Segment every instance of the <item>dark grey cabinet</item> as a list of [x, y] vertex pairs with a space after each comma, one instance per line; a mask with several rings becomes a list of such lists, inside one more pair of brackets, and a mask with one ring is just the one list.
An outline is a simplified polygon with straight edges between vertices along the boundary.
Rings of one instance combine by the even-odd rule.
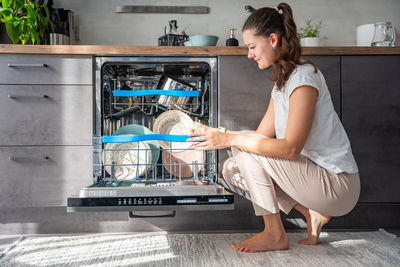
[[[219, 59], [219, 82], [218, 97], [219, 125], [227, 128], [236, 130], [251, 129], [256, 129], [264, 114], [268, 106], [270, 98], [270, 94], [274, 83], [268, 79], [271, 74], [271, 69], [259, 70], [256, 63], [245, 56], [221, 56]], [[309, 56], [304, 58], [315, 63], [323, 74], [327, 83], [336, 112], [340, 115], [340, 56]]]
[[332, 103], [333, 101], [334, 108], [339, 117], [341, 118], [341, 95], [340, 72], [340, 56], [305, 56], [304, 59], [312, 61], [318, 68], [324, 76], [326, 82], [331, 95]]
[[228, 129], [237, 130], [241, 130], [256, 129], [264, 115], [268, 107], [271, 92], [273, 84], [268, 78], [271, 73], [269, 69], [263, 70], [259, 70], [256, 62], [250, 60], [245, 56], [221, 56], [219, 59], [219, 80], [218, 99], [219, 125]]
[[361, 191], [360, 202], [374, 202], [379, 203], [396, 202], [400, 205], [400, 181], [399, 177], [400, 171], [399, 161], [400, 157], [400, 55], [380, 56], [374, 55], [372, 56], [343, 56], [342, 61], [342, 121], [349, 137], [355, 157], [359, 167], [361, 182]]
[[[262, 70], [258, 69], [257, 63], [253, 60], [248, 59], [246, 56], [221, 56], [219, 59], [219, 65], [218, 112], [219, 125], [228, 129], [237, 130], [244, 130], [246, 129], [255, 130], [263, 117], [268, 107], [271, 91], [274, 84], [269, 78], [272, 71], [271, 69]], [[340, 117], [340, 56], [309, 56], [304, 58], [310, 60], [316, 64], [325, 77], [326, 82], [330, 91], [335, 110]], [[219, 153], [219, 170], [221, 170], [223, 162], [228, 158], [226, 150], [221, 150]]]

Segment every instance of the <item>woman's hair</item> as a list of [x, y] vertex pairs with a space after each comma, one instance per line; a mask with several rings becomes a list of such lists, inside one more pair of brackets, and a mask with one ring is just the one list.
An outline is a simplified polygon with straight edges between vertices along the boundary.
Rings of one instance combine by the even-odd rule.
[[268, 38], [272, 33], [276, 33], [278, 36], [278, 44], [276, 50], [278, 57], [273, 66], [274, 68], [274, 76], [270, 79], [276, 82], [278, 89], [281, 89], [289, 78], [297, 64], [302, 65], [308, 63], [314, 66], [316, 73], [317, 71], [315, 64], [310, 61], [305, 61], [301, 59], [301, 48], [291, 7], [285, 3], [281, 3], [275, 8], [266, 7], [255, 10], [248, 18], [244, 24], [242, 31], [249, 30], [253, 30], [256, 36], [263, 36]]

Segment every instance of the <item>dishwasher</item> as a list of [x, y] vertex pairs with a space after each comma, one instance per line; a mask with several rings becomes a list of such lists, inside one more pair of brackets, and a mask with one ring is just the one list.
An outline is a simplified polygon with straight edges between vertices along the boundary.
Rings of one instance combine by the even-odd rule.
[[93, 145], [93, 183], [81, 189], [78, 195], [67, 198], [67, 212], [81, 212], [120, 211], [129, 212], [130, 217], [139, 217], [144, 216], [153, 217], [174, 216], [176, 211], [187, 210], [234, 210], [234, 195], [223, 187], [218, 178], [218, 155], [216, 150], [206, 151], [196, 151], [191, 143], [187, 142], [189, 129], [195, 121], [217, 128], [218, 117], [217, 106], [217, 58], [196, 56], [112, 56], [95, 57], [94, 65], [95, 69]]

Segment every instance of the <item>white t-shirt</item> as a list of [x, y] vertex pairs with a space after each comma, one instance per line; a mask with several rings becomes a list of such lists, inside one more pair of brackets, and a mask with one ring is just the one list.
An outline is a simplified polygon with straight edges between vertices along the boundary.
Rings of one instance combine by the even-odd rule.
[[289, 98], [293, 91], [300, 86], [307, 85], [316, 88], [319, 92], [311, 130], [301, 154], [305, 156], [320, 166], [335, 173], [345, 172], [350, 173], [355, 173], [359, 171], [353, 155], [348, 137], [334, 109], [330, 94], [324, 78], [322, 74], [319, 70], [315, 74], [313, 65], [307, 64], [305, 65], [298, 65], [289, 78], [285, 85], [281, 90], [277, 90], [276, 83], [273, 89], [271, 95], [274, 101], [274, 113], [276, 138], [281, 139], [285, 137], [289, 108]]

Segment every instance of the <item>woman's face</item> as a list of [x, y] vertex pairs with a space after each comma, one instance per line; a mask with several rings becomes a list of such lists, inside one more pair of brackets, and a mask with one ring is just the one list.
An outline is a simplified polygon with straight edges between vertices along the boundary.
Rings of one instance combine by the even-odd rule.
[[277, 55], [272, 47], [277, 47], [277, 34], [272, 34], [268, 37], [261, 36], [257, 36], [254, 34], [254, 30], [244, 30], [242, 33], [245, 46], [249, 47], [248, 48], [248, 59], [254, 59], [258, 64], [258, 68], [263, 69], [267, 68], [273, 64], [276, 60]]

